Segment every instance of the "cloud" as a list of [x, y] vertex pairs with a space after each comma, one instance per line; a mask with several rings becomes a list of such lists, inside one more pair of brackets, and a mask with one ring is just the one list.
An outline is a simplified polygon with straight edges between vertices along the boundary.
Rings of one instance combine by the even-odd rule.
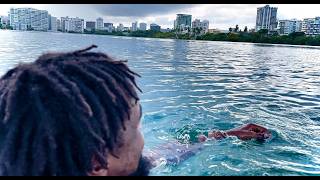
[[[0, 6], [0, 15], [6, 15], [10, 7], [31, 7], [48, 10], [53, 16], [59, 17], [66, 16], [83, 18], [87, 21], [95, 21], [97, 17], [103, 17], [105, 22], [112, 22], [116, 24], [122, 23], [126, 26], [131, 26], [131, 23], [135, 21], [149, 23], [156, 23], [160, 25], [164, 28], [172, 28], [176, 14], [181, 13], [192, 14], [192, 20], [197, 18], [202, 20], [207, 19], [210, 23], [210, 28], [228, 29], [230, 26], [233, 27], [237, 24], [242, 28], [247, 25], [250, 29], [255, 26], [256, 8], [264, 6], [264, 4], [184, 4], [100, 4], [102, 5], [94, 4], [25, 4], [21, 5], [15, 4], [5, 4]], [[308, 4], [271, 4], [269, 6], [278, 7], [278, 19], [289, 19], [294, 18], [301, 19], [311, 17], [320, 16], [319, 11], [320, 5]]]
[[161, 15], [170, 13], [174, 13], [180, 10], [192, 8], [197, 6], [198, 5], [186, 4], [111, 4], [113, 5], [110, 4], [106, 5], [92, 5], [92, 7], [98, 11], [100, 13], [105, 16], [110, 16], [131, 17], [144, 17], [154, 15]]
[[207, 19], [210, 23], [210, 28], [219, 28], [226, 29], [232, 26], [232, 27], [238, 24], [242, 27], [243, 26], [254, 27], [256, 15], [256, 8], [264, 5], [259, 4], [199, 4], [195, 5], [191, 4], [145, 4], [118, 4], [114, 5], [91, 5], [90, 8], [95, 9], [101, 16], [109, 21], [122, 22], [128, 25], [134, 21], [152, 23], [156, 23], [160, 25], [164, 28], [173, 28], [173, 22], [176, 16], [176, 14], [181, 13], [192, 14], [192, 20], [197, 18], [202, 20]]

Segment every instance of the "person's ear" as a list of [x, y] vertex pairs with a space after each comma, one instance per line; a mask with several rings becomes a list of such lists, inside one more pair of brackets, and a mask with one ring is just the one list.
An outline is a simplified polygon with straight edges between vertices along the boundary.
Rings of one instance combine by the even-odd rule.
[[89, 174], [89, 176], [108, 176], [108, 171], [107, 169], [100, 166], [96, 166], [98, 167], [94, 167], [93, 169]]
[[108, 169], [104, 168], [106, 167], [101, 166], [101, 164], [96, 160], [95, 155], [92, 160], [93, 167], [91, 172], [88, 173], [89, 176], [108, 176]]

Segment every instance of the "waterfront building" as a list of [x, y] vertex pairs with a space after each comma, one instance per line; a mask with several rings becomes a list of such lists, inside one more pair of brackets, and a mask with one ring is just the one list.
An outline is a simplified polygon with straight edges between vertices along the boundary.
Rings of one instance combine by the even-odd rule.
[[303, 19], [302, 24], [302, 32], [303, 32], [308, 36], [313, 36], [320, 35], [320, 17], [317, 17], [313, 18], [307, 18]]
[[15, 30], [29, 30], [44, 31], [48, 31], [49, 29], [49, 24], [50, 20], [49, 19], [49, 15], [48, 11], [44, 10], [39, 10], [32, 8], [11, 8], [9, 13], [10, 25]]
[[199, 34], [202, 35], [206, 33], [208, 33], [209, 27], [209, 22], [208, 20], [200, 21], [199, 19], [195, 19], [192, 23], [192, 31], [195, 32], [199, 31]]
[[147, 24], [145, 23], [140, 23], [139, 26], [139, 30], [142, 31], [146, 31], [147, 29]]
[[63, 32], [72, 32], [83, 33], [84, 31], [84, 19], [81, 19], [77, 17], [75, 18], [69, 18], [68, 16], [66, 17], [61, 17], [61, 27]]
[[131, 31], [137, 31], [138, 29], [138, 22], [133, 22], [132, 24]]
[[256, 23], [256, 27], [255, 30], [258, 31], [262, 29], [266, 29], [269, 31], [275, 31], [277, 27], [278, 22], [277, 21], [277, 7], [271, 7], [268, 5], [266, 5], [266, 6], [258, 8], [257, 9]]
[[50, 15], [49, 16], [49, 31], [53, 32], [57, 32], [58, 28], [57, 30], [57, 18]]
[[304, 20], [303, 18], [302, 25], [302, 32], [306, 32], [308, 28], [310, 25], [311, 24], [315, 23], [315, 18], [305, 18]]
[[184, 14], [177, 14], [176, 19], [174, 22], [174, 29], [189, 28], [187, 27], [191, 28], [192, 15]]
[[113, 30], [113, 23], [104, 23], [104, 30], [111, 33]]
[[315, 36], [320, 35], [320, 17], [317, 17], [313, 18], [307, 18], [303, 20], [302, 31], [308, 36]]
[[103, 19], [99, 17], [99, 18], [96, 19], [96, 29], [99, 30], [103, 30], [104, 26]]
[[291, 20], [279, 20], [278, 29], [279, 27], [279, 35], [289, 35], [290, 33], [297, 32], [301, 32], [302, 30], [302, 21], [300, 20], [293, 19]]
[[59, 19], [57, 19], [57, 29], [58, 31], [62, 31], [61, 24], [61, 20]]
[[86, 25], [85, 29], [88, 31], [92, 31], [95, 30], [96, 26], [96, 22], [94, 21], [86, 21]]
[[154, 24], [150, 24], [150, 30], [152, 31], [156, 31], [160, 32], [161, 30], [161, 26], [158, 25], [153, 23]]

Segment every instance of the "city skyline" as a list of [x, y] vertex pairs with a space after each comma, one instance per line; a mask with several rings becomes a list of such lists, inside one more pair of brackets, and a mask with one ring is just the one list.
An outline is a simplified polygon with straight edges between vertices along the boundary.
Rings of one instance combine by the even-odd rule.
[[[230, 27], [234, 27], [237, 23], [242, 30], [246, 25], [249, 28], [254, 28], [256, 16], [257, 8], [266, 5], [264, 4], [256, 4], [258, 5], [250, 4], [234, 4], [228, 5], [218, 4], [200, 5], [180, 4], [176, 5], [172, 4], [168, 5], [127, 5], [123, 4], [119, 5], [78, 5], [80, 4], [73, 5], [27, 4], [20, 5], [18, 4], [10, 5], [10, 3], [0, 7], [0, 15], [4, 15], [6, 16], [11, 7], [15, 8], [28, 7], [46, 10], [53, 16], [60, 18], [65, 16], [82, 18], [86, 21], [95, 21], [98, 17], [102, 17], [104, 21], [114, 23], [115, 26], [121, 23], [125, 26], [131, 27], [132, 22], [138, 21], [138, 23], [143, 22], [149, 24], [155, 23], [160, 25], [163, 28], [173, 28], [173, 23], [178, 13], [191, 14], [193, 19], [209, 20], [210, 24], [209, 28], [227, 29]], [[316, 9], [320, 9], [320, 5], [304, 5], [270, 4], [270, 6], [278, 7], [278, 19], [294, 19], [292, 18], [300, 19], [318, 16], [320, 15]]]

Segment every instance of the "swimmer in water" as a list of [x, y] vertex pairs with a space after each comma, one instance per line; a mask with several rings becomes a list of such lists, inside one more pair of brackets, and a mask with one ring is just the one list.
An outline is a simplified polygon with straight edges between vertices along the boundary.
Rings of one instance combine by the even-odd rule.
[[261, 142], [267, 139], [271, 138], [271, 132], [267, 129], [259, 125], [251, 123], [236, 128], [225, 131], [217, 130], [211, 130], [203, 132], [195, 128], [191, 125], [185, 126], [177, 131], [177, 141], [163, 144], [150, 150], [144, 150], [144, 156], [148, 157], [154, 167], [155, 167], [165, 162], [165, 164], [177, 165], [182, 162], [193, 156], [204, 148], [203, 142], [210, 140], [221, 140], [230, 137], [234, 136], [241, 140], [245, 141], [250, 140], [255, 140]]

